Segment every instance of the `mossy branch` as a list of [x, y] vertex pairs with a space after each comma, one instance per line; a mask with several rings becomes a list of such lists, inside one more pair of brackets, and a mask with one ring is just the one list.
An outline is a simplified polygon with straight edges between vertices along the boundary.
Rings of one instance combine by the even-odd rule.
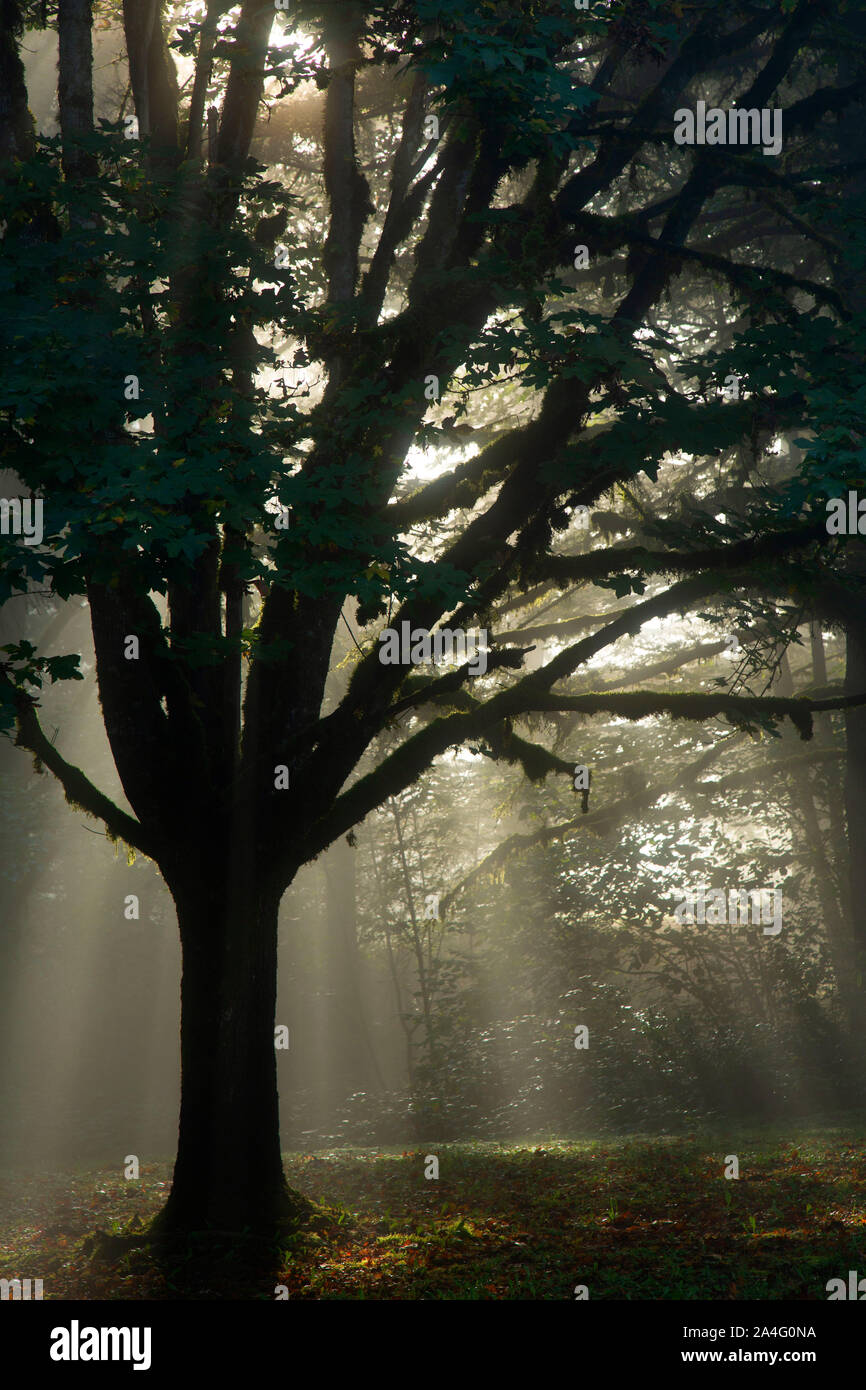
[[32, 753], [37, 771], [47, 768], [62, 785], [66, 801], [74, 808], [103, 821], [110, 838], [122, 840], [149, 858], [158, 860], [158, 848], [153, 838], [141, 823], [126, 813], [95, 787], [80, 769], [65, 760], [46, 736], [40, 724], [34, 699], [10, 681], [8, 676], [0, 674], [0, 681], [16, 709], [17, 736], [14, 744]]
[[699, 721], [720, 716], [747, 730], [788, 717], [803, 740], [811, 739], [814, 713], [857, 707], [866, 704], [866, 694], [822, 700], [810, 700], [803, 697], [735, 696], [722, 693], [693, 693], [663, 694], [651, 692], [623, 692], [562, 696], [553, 693], [537, 697], [533, 707], [538, 712], [575, 712], [589, 715], [604, 713], [631, 720], [666, 714], [672, 717]]
[[312, 854], [318, 854], [332, 840], [362, 820], [372, 810], [413, 783], [438, 755], [475, 737], [483, 737], [509, 717], [522, 713], [575, 712], [587, 715], [602, 713], [633, 720], [662, 715], [700, 722], [708, 718], [725, 717], [741, 729], [750, 731], [789, 717], [803, 740], [811, 739], [813, 714], [866, 705], [866, 694], [822, 700], [795, 698], [734, 696], [721, 693], [658, 694], [653, 692], [601, 693], [569, 697], [543, 690], [536, 682], [540, 672], [528, 677], [511, 691], [502, 692], [470, 712], [441, 717], [411, 737], [374, 770], [338, 798], [330, 815], [316, 824]]
[[786, 531], [751, 537], [729, 544], [687, 551], [654, 551], [642, 546], [626, 547], [619, 550], [602, 549], [578, 556], [549, 556], [532, 565], [532, 578], [546, 577], [563, 586], [576, 581], [603, 578], [629, 571], [651, 574], [676, 573], [687, 574], [709, 569], [722, 570], [734, 569], [758, 560], [774, 559], [827, 537], [826, 522], [810, 521]]

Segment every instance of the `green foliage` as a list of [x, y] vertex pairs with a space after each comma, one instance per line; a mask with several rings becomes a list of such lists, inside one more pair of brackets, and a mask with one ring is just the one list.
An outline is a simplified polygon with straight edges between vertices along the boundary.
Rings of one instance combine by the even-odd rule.
[[413, 62], [422, 68], [431, 83], [444, 89], [439, 100], [460, 111], [462, 102], [484, 109], [486, 119], [503, 134], [502, 155], [523, 164], [533, 157], [563, 156], [580, 145], [581, 141], [572, 122], [597, 101], [597, 93], [575, 84], [554, 61], [574, 35], [574, 12], [563, 6], [561, 15], [554, 8], [540, 5], [499, 6], [486, 0], [462, 0], [458, 5], [442, 4], [440, 0], [422, 0], [416, 7], [421, 26], [435, 26], [436, 37], [427, 41]]
[[52, 683], [71, 680], [84, 681], [84, 675], [79, 669], [80, 658], [76, 653], [62, 656], [42, 656], [37, 654], [36, 647], [26, 639], [16, 643], [9, 643], [0, 648], [6, 659], [0, 661], [0, 672], [3, 678], [0, 682], [0, 734], [8, 735], [15, 726], [17, 712], [16, 693], [30, 688], [41, 689], [46, 678]]

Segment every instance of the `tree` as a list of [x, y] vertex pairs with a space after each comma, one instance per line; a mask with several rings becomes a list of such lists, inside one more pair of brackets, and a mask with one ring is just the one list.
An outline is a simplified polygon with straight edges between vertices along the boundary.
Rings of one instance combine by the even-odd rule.
[[[581, 715], [719, 717], [755, 731], [788, 716], [807, 737], [814, 711], [859, 707], [864, 691], [817, 700], [710, 692], [572, 693], [574, 673], [621, 638], [670, 613], [757, 603], [772, 627], [778, 595], [808, 585], [809, 566], [831, 569], [848, 540], [827, 540], [823, 504], [829, 488], [855, 486], [815, 455], [765, 484], [760, 471], [778, 435], [823, 429], [835, 382], [829, 356], [851, 322], [820, 224], [846, 180], [827, 130], [832, 117], [864, 99], [864, 79], [816, 80], [848, 33], [844, 4], [596, 4], [585, 13], [557, 0], [293, 4], [278, 44], [273, 4], [209, 5], [198, 22], [151, 2], [123, 7], [138, 134], [121, 118], [94, 126], [87, 40], [90, 3], [60, 0], [60, 139], [30, 152], [18, 50], [22, 6], [5, 4], [0, 55], [12, 78], [3, 131], [3, 456], [46, 515], [41, 545], [3, 536], [2, 599], [37, 585], [89, 602], [102, 716], [129, 810], [110, 801], [40, 727], [38, 692], [43, 680], [75, 678], [77, 657], [44, 653], [25, 640], [5, 645], [0, 691], [14, 737], [109, 834], [157, 863], [176, 905], [182, 948], [182, 1094], [177, 1162], [162, 1229], [271, 1232], [301, 1204], [286, 1188], [280, 1159], [274, 1033], [278, 904], [298, 869], [415, 781], [441, 753], [465, 743], [522, 766], [529, 776], [572, 775], [572, 761], [517, 733], [515, 721]], [[543, 594], [589, 583], [612, 589], [620, 606], [530, 671], [519, 627], [499, 628]], [[760, 148], [675, 145], [674, 112], [704, 96], [744, 108], [784, 107], [784, 155], [768, 159]], [[313, 85], [324, 93], [321, 156], [293, 186], [252, 158], [259, 108], [313, 101]], [[682, 494], [643, 516], [623, 541], [584, 527], [585, 511], [686, 453], [708, 477], [696, 511]], [[381, 632], [482, 631], [478, 653], [438, 674], [421, 643], [413, 664], [385, 664]], [[355, 663], [327, 689], [336, 632], [352, 631]], [[413, 446], [441, 451], [432, 480], [415, 475]], [[172, 51], [195, 59], [189, 96], [181, 100]]]

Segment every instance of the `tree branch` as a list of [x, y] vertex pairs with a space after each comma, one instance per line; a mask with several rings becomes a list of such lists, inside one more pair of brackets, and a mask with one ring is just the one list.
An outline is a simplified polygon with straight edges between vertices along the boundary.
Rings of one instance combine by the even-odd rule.
[[539, 845], [543, 846], [576, 832], [608, 833], [618, 824], [633, 816], [636, 811], [647, 809], [662, 797], [695, 783], [704, 771], [744, 736], [740, 732], [725, 736], [676, 776], [647, 787], [636, 794], [632, 793], [596, 810], [530, 833], [512, 835], [489, 854], [447, 894], [440, 898], [440, 908], [444, 912], [460, 893], [479, 879], [493, 872], [512, 855]]
[[211, 77], [213, 65], [213, 55], [219, 18], [232, 7], [227, 0], [208, 0], [207, 8], [199, 37], [199, 44], [189, 110], [186, 140], [186, 158], [199, 160], [202, 153], [203, 120], [207, 90]]
[[[244, 0], [234, 36], [230, 69], [222, 110], [217, 141], [216, 162], [235, 175], [248, 157], [264, 83], [264, 74], [270, 34], [276, 13], [272, 0]], [[233, 209], [237, 199], [237, 190], [231, 189], [227, 205]]]
[[[782, 557], [790, 552], [826, 538], [826, 523], [810, 521], [786, 531], [754, 536], [726, 545], [691, 551], [651, 551], [642, 546], [629, 547], [618, 550], [601, 549], [577, 556], [548, 556], [532, 566], [533, 578], [549, 578], [564, 587], [569, 582], [591, 580], [629, 571], [651, 574], [668, 573], [686, 574], [709, 569], [720, 571], [738, 569], [757, 560], [768, 560]], [[515, 636], [522, 641], [522, 633]]]
[[151, 859], [158, 860], [161, 848], [160, 842], [138, 821], [126, 813], [95, 787], [81, 770], [65, 760], [46, 736], [38, 719], [35, 700], [24, 691], [14, 685], [4, 673], [0, 673], [0, 683], [15, 704], [17, 713], [17, 728], [16, 745], [33, 753], [38, 771], [43, 766], [49, 769], [61, 784], [69, 805], [103, 821], [112, 839], [121, 839]]

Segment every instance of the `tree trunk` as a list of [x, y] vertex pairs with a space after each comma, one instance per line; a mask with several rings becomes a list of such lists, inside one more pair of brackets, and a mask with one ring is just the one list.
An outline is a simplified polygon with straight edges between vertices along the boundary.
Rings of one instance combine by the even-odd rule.
[[16, 0], [7, 0], [0, 8], [0, 165], [10, 160], [28, 160], [33, 157], [35, 149], [34, 123], [28, 107], [28, 97], [24, 70], [19, 51], [20, 36], [23, 28], [22, 7]]
[[92, 0], [60, 0], [58, 15], [59, 52], [58, 67], [58, 99], [63, 151], [62, 162], [65, 178], [79, 180], [95, 177], [98, 171], [96, 156], [82, 149], [79, 141], [93, 132], [92, 39]]
[[[853, 1030], [860, 1035], [866, 1019], [866, 851], [866, 712], [856, 708], [847, 710], [845, 718], [847, 756], [845, 782], [845, 806], [847, 829], [849, 903], [855, 962], [854, 981], [858, 1016]], [[866, 155], [866, 137], [859, 103], [852, 103], [839, 117], [835, 125], [837, 146], [840, 160], [851, 164], [854, 174], [845, 184], [843, 196], [852, 206], [866, 195], [866, 175], [860, 162]], [[845, 694], [858, 694], [866, 690], [866, 616], [848, 614], [845, 624], [846, 644]], [[861, 271], [855, 259], [840, 259], [833, 279], [851, 310], [859, 316], [866, 312], [866, 292]], [[851, 30], [852, 42], [841, 50], [838, 59], [838, 74], [842, 82], [849, 83], [860, 77], [856, 47], [866, 39], [866, 14], [852, 13], [845, 19]], [[849, 542], [843, 563], [849, 575], [862, 580], [866, 568], [856, 542]]]
[[150, 137], [150, 164], [155, 172], [167, 172], [174, 168], [178, 157], [178, 106], [179, 94], [173, 58], [167, 44], [163, 27], [160, 0], [123, 0], [124, 27], [129, 63], [130, 79], [140, 135]]
[[204, 1231], [272, 1237], [305, 1207], [304, 1199], [288, 1190], [282, 1169], [274, 1030], [277, 974], [277, 923], [280, 894], [249, 876], [246, 883], [199, 871], [171, 885], [178, 912], [183, 961], [181, 1027], [181, 1101], [178, 1148], [171, 1193], [159, 1225], [166, 1233]]
[[[863, 974], [866, 961], [866, 855], [863, 850], [866, 827], [866, 716], [862, 709], [849, 709], [845, 717], [847, 752], [845, 787], [845, 801], [848, 831], [849, 883], [852, 930], [857, 958], [858, 987], [862, 996], [864, 985]], [[858, 694], [866, 689], [866, 625], [850, 622], [847, 627], [846, 693]]]

